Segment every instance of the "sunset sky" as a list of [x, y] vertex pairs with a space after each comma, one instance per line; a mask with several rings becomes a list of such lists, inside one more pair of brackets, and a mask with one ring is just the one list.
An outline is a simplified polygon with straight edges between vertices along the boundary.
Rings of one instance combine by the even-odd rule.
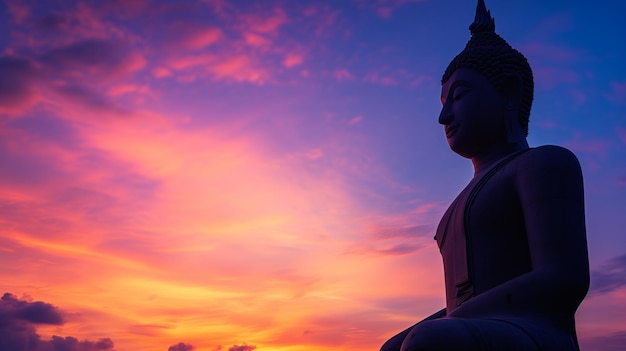
[[[369, 0], [43, 1], [6, 1], [0, 4], [0, 290], [0, 351], [97, 350], [138, 351], [252, 351], [377, 350], [390, 336], [444, 307], [443, 268], [433, 233], [443, 212], [472, 176], [471, 163], [450, 151], [438, 118], [441, 73], [469, 39], [468, 26], [474, 18], [475, 0]], [[591, 292], [576, 315], [579, 338], [584, 350], [626, 350], [626, 32], [625, 1], [487, 0], [499, 34], [527, 57], [534, 71], [536, 89], [529, 134], [530, 146], [553, 144], [567, 147], [579, 157], [585, 178], [587, 228], [592, 275]], [[34, 339], [29, 349], [20, 341]]]

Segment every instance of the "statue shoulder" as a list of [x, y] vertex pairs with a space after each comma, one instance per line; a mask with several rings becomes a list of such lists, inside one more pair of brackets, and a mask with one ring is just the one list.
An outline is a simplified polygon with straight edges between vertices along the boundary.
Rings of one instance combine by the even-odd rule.
[[580, 171], [580, 164], [575, 154], [564, 147], [552, 145], [545, 145], [539, 147], [533, 148], [520, 157], [518, 164], [518, 171], [525, 173], [537, 171], [540, 172], [547, 172], [545, 171], [555, 172], [559, 170], [569, 172], [576, 170]]
[[531, 149], [519, 158], [516, 167], [516, 186], [522, 199], [528, 203], [534, 203], [540, 199], [564, 197], [582, 197], [583, 189], [583, 180], [581, 168], [577, 157], [569, 150], [559, 146], [547, 145]]

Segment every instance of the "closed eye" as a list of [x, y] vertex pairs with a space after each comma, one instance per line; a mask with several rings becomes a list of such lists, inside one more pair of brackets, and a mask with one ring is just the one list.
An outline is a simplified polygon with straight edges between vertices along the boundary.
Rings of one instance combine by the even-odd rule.
[[461, 86], [459, 86], [455, 88], [452, 93], [452, 99], [455, 101], [459, 100], [461, 98], [471, 90], [469, 87]]

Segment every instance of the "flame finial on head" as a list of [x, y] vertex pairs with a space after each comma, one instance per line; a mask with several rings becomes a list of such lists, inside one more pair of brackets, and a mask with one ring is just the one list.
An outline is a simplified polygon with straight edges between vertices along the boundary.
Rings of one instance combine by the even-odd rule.
[[486, 32], [495, 32], [495, 20], [491, 15], [489, 10], [487, 10], [484, 0], [478, 0], [474, 22], [469, 26], [470, 31], [473, 36], [475, 33]]

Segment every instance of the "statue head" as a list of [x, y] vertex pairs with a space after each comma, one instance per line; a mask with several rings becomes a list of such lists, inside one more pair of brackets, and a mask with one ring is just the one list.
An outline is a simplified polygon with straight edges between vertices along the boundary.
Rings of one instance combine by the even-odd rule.
[[515, 119], [519, 124], [525, 137], [528, 133], [528, 123], [533, 97], [534, 83], [531, 69], [526, 59], [521, 53], [510, 46], [505, 40], [495, 33], [495, 21], [486, 7], [483, 0], [478, 0], [474, 22], [470, 26], [471, 38], [467, 43], [463, 51], [456, 56], [450, 63], [442, 77], [442, 86], [446, 83], [456, 71], [463, 68], [477, 71], [490, 83], [495, 90], [501, 93], [510, 93], [512, 89], [517, 96]]

